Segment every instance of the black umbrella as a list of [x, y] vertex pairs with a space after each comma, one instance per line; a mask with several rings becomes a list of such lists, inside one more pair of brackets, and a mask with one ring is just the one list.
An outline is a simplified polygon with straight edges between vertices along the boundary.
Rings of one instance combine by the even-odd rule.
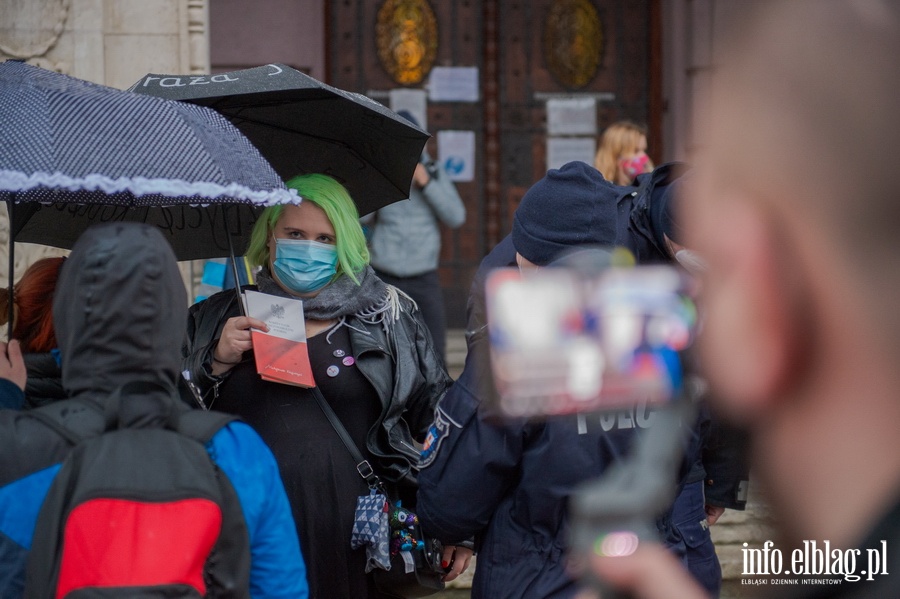
[[283, 64], [269, 65], [210, 76], [149, 74], [132, 86], [129, 91], [208, 106], [223, 114], [245, 134], [284, 179], [307, 173], [323, 173], [333, 177], [345, 185], [356, 202], [361, 216], [395, 201], [408, 198], [413, 173], [428, 135], [389, 109], [365, 96], [334, 88]]
[[232, 242], [242, 249], [254, 220], [264, 205], [299, 201], [250, 142], [218, 113], [202, 107], [117, 90], [14, 61], [0, 63], [0, 192], [0, 201], [6, 202], [10, 218], [10, 289], [13, 280], [14, 240], [70, 248], [85, 228], [101, 221], [145, 221], [162, 229], [180, 260], [228, 256]]

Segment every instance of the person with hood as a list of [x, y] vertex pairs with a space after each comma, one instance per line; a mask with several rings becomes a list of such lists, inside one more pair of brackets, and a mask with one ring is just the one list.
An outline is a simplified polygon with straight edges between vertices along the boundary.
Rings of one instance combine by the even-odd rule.
[[[127, 384], [145, 383], [145, 399], [171, 410], [187, 410], [179, 398], [177, 385], [180, 369], [179, 348], [184, 333], [171, 320], [187, 317], [187, 295], [172, 249], [158, 230], [138, 223], [110, 223], [89, 228], [79, 239], [60, 274], [53, 305], [53, 315], [62, 364], [62, 382], [69, 399], [26, 411], [0, 410], [0, 597], [18, 597], [23, 591], [26, 558], [32, 543], [37, 514], [61, 463], [72, 447], [60, 428], [46, 421], [88, 422], [98, 435], [104, 430], [105, 414], [120, 410], [114, 401], [117, 391]], [[207, 444], [208, 453], [233, 486], [242, 507], [250, 545], [249, 595], [255, 598], [307, 597], [305, 570], [285, 491], [272, 453], [249, 425], [236, 421], [220, 429]], [[9, 359], [14, 361], [17, 342], [9, 344]], [[0, 359], [0, 375], [5, 369], [5, 360]]]
[[[441, 224], [455, 230], [464, 223], [466, 215], [465, 207], [447, 171], [424, 150], [415, 170], [409, 200], [393, 203], [362, 219], [369, 229], [371, 264], [381, 279], [407, 293], [417, 304], [432, 336], [437, 353], [445, 358], [446, 342], [446, 318], [442, 291], [438, 273], [438, 263], [441, 245]], [[407, 111], [397, 113], [419, 127], [417, 120]]]
[[418, 310], [409, 298], [377, 277], [368, 263], [369, 256], [355, 204], [344, 187], [327, 175], [311, 174], [295, 177], [286, 183], [302, 197], [302, 203], [264, 209], [252, 232], [247, 257], [259, 268], [254, 289], [274, 296], [303, 299], [307, 344], [316, 390], [262, 380], [255, 366], [250, 327], [266, 330], [265, 322], [241, 315], [234, 291], [220, 292], [191, 307], [183, 355], [184, 365], [209, 407], [241, 416], [258, 431], [276, 455], [288, 492], [308, 569], [312, 597], [356, 599], [381, 596], [375, 586], [374, 573], [366, 573], [366, 550], [350, 548], [357, 496], [369, 493], [365, 479], [313, 394], [320, 392], [363, 455], [408, 509], [414, 509], [418, 454], [415, 440], [423, 440], [437, 403], [451, 382]]
[[[60, 270], [65, 261], [66, 257], [52, 257], [38, 260], [29, 266], [14, 288], [14, 323], [12, 331], [12, 338], [19, 340], [28, 372], [24, 408], [29, 409], [65, 398], [62, 382], [52, 316], [52, 300]], [[8, 293], [4, 291], [0, 293], [0, 325], [8, 318]]]
[[[598, 477], [631, 447], [635, 428], [602, 426], [600, 417], [586, 417], [582, 427], [576, 414], [544, 420], [499, 419], [489, 405], [488, 341], [484, 332], [471, 336], [464, 371], [440, 403], [421, 461], [418, 509], [425, 531], [450, 544], [473, 538], [479, 554], [472, 587], [472, 598], [531, 598], [570, 597], [576, 592], [576, 583], [566, 570], [569, 496], [579, 484]], [[612, 247], [615, 241], [615, 203], [619, 191], [594, 168], [582, 162], [571, 162], [548, 173], [527, 191], [515, 213], [511, 238], [515, 258], [522, 269], [547, 266], [572, 250], [591, 246]]]

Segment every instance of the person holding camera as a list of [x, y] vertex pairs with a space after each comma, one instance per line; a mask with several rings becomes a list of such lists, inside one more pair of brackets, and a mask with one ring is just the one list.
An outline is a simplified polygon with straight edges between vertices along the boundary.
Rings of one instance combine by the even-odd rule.
[[[900, 319], [896, 308], [900, 292], [898, 217], [900, 174], [891, 148], [900, 140], [900, 5], [880, 0], [790, 1], [743, 4], [733, 16], [737, 29], [723, 32], [723, 53], [717, 60], [696, 188], [682, 206], [686, 243], [708, 262], [701, 281], [705, 323], [697, 344], [719, 413], [749, 431], [752, 467], [767, 496], [775, 522], [767, 566], [743, 566], [741, 582], [755, 583], [760, 596], [819, 598], [900, 598], [900, 369]], [[592, 554], [590, 562], [596, 574], [634, 599], [704, 598], [669, 554], [650, 543], [627, 555]], [[803, 547], [832, 548], [828, 559], [815, 561]], [[744, 543], [745, 556], [762, 548]]]
[[[446, 320], [442, 292], [437, 269], [441, 244], [441, 224], [457, 229], [464, 223], [466, 215], [465, 206], [448, 174], [439, 163], [431, 159], [427, 152], [423, 152], [415, 171], [408, 201], [397, 202], [381, 209], [363, 221], [369, 230], [371, 264], [379, 278], [403, 291], [417, 303], [431, 335], [438, 354], [445, 358], [446, 348]], [[418, 127], [418, 123], [409, 112], [401, 110], [398, 114]]]

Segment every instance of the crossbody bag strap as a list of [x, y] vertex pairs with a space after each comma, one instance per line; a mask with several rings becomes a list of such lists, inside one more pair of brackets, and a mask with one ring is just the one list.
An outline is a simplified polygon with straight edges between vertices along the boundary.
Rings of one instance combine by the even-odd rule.
[[325, 415], [356, 463], [356, 467], [357, 471], [366, 482], [371, 489], [382, 489], [382, 483], [369, 462], [362, 454], [334, 411], [323, 395], [318, 387], [312, 387], [311, 390], [319, 406]]

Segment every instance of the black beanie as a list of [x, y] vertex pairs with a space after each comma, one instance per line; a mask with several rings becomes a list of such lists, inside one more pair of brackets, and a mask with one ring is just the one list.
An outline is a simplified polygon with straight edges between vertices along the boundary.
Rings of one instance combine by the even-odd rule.
[[618, 195], [616, 187], [605, 179], [598, 170], [581, 161], [572, 161], [557, 169], [552, 169], [526, 192], [515, 212], [512, 230], [512, 241], [517, 252], [537, 266], [546, 266], [567, 250], [586, 245], [614, 246], [616, 238], [616, 203]]

